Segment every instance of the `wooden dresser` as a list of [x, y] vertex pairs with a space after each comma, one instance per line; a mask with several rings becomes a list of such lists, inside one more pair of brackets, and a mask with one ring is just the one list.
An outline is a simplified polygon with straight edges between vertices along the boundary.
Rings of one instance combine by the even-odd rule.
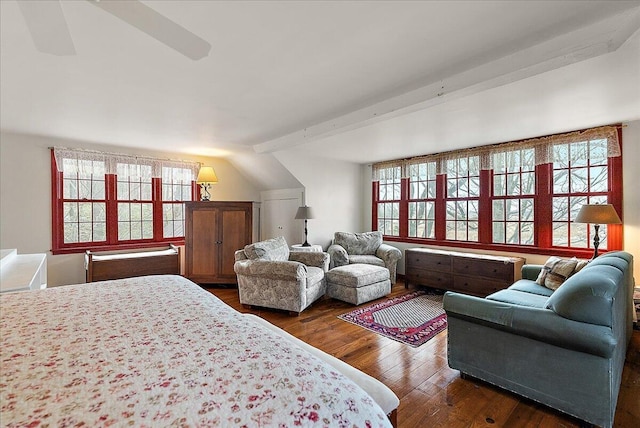
[[495, 256], [420, 248], [414, 248], [405, 250], [405, 287], [411, 284], [459, 292], [483, 297], [512, 285], [516, 280], [521, 279], [521, 269], [525, 262], [525, 258]]

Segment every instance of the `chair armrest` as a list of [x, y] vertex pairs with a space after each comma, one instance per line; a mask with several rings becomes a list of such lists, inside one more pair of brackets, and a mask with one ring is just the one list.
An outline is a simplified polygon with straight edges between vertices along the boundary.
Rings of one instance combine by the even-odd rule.
[[247, 256], [243, 249], [235, 251], [234, 256], [235, 261], [246, 260], [247, 260]]
[[561, 317], [551, 310], [511, 304], [453, 292], [446, 292], [444, 297], [443, 306], [448, 317], [453, 317], [480, 324], [489, 327], [560, 347], [609, 358], [612, 356], [617, 343], [611, 328], [602, 326], [575, 321]]
[[523, 280], [524, 279], [526, 279], [534, 281], [536, 280], [543, 266], [542, 265], [524, 264], [521, 270]]
[[393, 246], [382, 243], [376, 251], [376, 256], [385, 261], [385, 264], [388, 265], [392, 263], [396, 263], [402, 256], [402, 252], [397, 248]]
[[307, 276], [307, 271], [306, 266], [302, 263], [291, 261], [277, 261], [255, 260], [242, 260], [234, 262], [234, 270], [238, 275], [255, 276], [269, 279], [288, 280], [304, 280]]
[[349, 259], [348, 254], [345, 248], [338, 244], [332, 244], [327, 251], [330, 257], [330, 262], [331, 268], [347, 265], [349, 263]]
[[330, 258], [328, 253], [322, 252], [291, 251], [289, 255], [289, 260], [302, 263], [308, 266], [321, 268], [325, 272], [327, 272], [329, 268]]

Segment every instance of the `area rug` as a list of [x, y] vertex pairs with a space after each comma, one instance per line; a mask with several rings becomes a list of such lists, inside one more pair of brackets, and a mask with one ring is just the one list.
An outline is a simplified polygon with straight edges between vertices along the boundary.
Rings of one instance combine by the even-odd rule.
[[375, 332], [391, 339], [416, 347], [424, 344], [447, 327], [447, 318], [442, 306], [443, 294], [431, 294], [422, 290], [357, 309], [345, 314], [339, 315], [338, 318]]

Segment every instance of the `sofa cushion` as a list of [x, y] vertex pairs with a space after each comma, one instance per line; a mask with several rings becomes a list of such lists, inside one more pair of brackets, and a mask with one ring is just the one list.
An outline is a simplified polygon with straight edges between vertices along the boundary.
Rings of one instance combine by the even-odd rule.
[[340, 232], [336, 232], [334, 236], [334, 243], [339, 245], [346, 249], [348, 254], [354, 254], [375, 255], [377, 249], [382, 243], [382, 233], [379, 231], [374, 231], [372, 232], [358, 233]]
[[504, 289], [487, 296], [486, 299], [506, 303], [522, 306], [532, 307], [541, 309], [544, 308], [548, 298], [546, 296], [520, 291], [509, 289]]
[[517, 281], [508, 288], [512, 290], [534, 294], [548, 297], [552, 295], [553, 290], [538, 284], [534, 281], [525, 279], [522, 279]]
[[325, 276], [325, 273], [323, 269], [317, 267], [313, 267], [307, 266], [307, 280], [306, 287], [308, 288], [315, 285], [323, 280]]
[[385, 267], [384, 261], [376, 256], [370, 255], [350, 255], [349, 258], [349, 264], [369, 264], [378, 266]]
[[365, 264], [351, 264], [334, 268], [327, 272], [326, 277], [328, 283], [337, 284], [348, 287], [356, 288], [387, 280], [389, 280], [389, 270], [383, 267]]
[[536, 282], [538, 284], [546, 287], [552, 290], [556, 290], [573, 274], [577, 264], [577, 259], [564, 259], [553, 256], [550, 257], [542, 268]]
[[582, 322], [611, 327], [613, 320], [612, 307], [615, 294], [617, 290], [617, 285], [623, 281], [623, 273], [616, 267], [609, 265], [591, 265], [570, 278], [557, 290], [549, 298], [545, 307], [552, 310], [562, 317]]
[[258, 242], [245, 246], [244, 251], [248, 258], [252, 260], [283, 261], [287, 261], [289, 258], [289, 248], [283, 236], [278, 237]]

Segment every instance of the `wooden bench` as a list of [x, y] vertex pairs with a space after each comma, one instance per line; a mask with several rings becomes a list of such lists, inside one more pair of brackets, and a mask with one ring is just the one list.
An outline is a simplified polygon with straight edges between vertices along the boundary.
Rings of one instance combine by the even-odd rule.
[[173, 274], [180, 275], [181, 271], [180, 266], [181, 254], [180, 247], [170, 244], [168, 248], [154, 249], [145, 249], [137, 251], [117, 252], [96, 252], [86, 251], [85, 258], [86, 282], [91, 282], [149, 275], [162, 274]]

